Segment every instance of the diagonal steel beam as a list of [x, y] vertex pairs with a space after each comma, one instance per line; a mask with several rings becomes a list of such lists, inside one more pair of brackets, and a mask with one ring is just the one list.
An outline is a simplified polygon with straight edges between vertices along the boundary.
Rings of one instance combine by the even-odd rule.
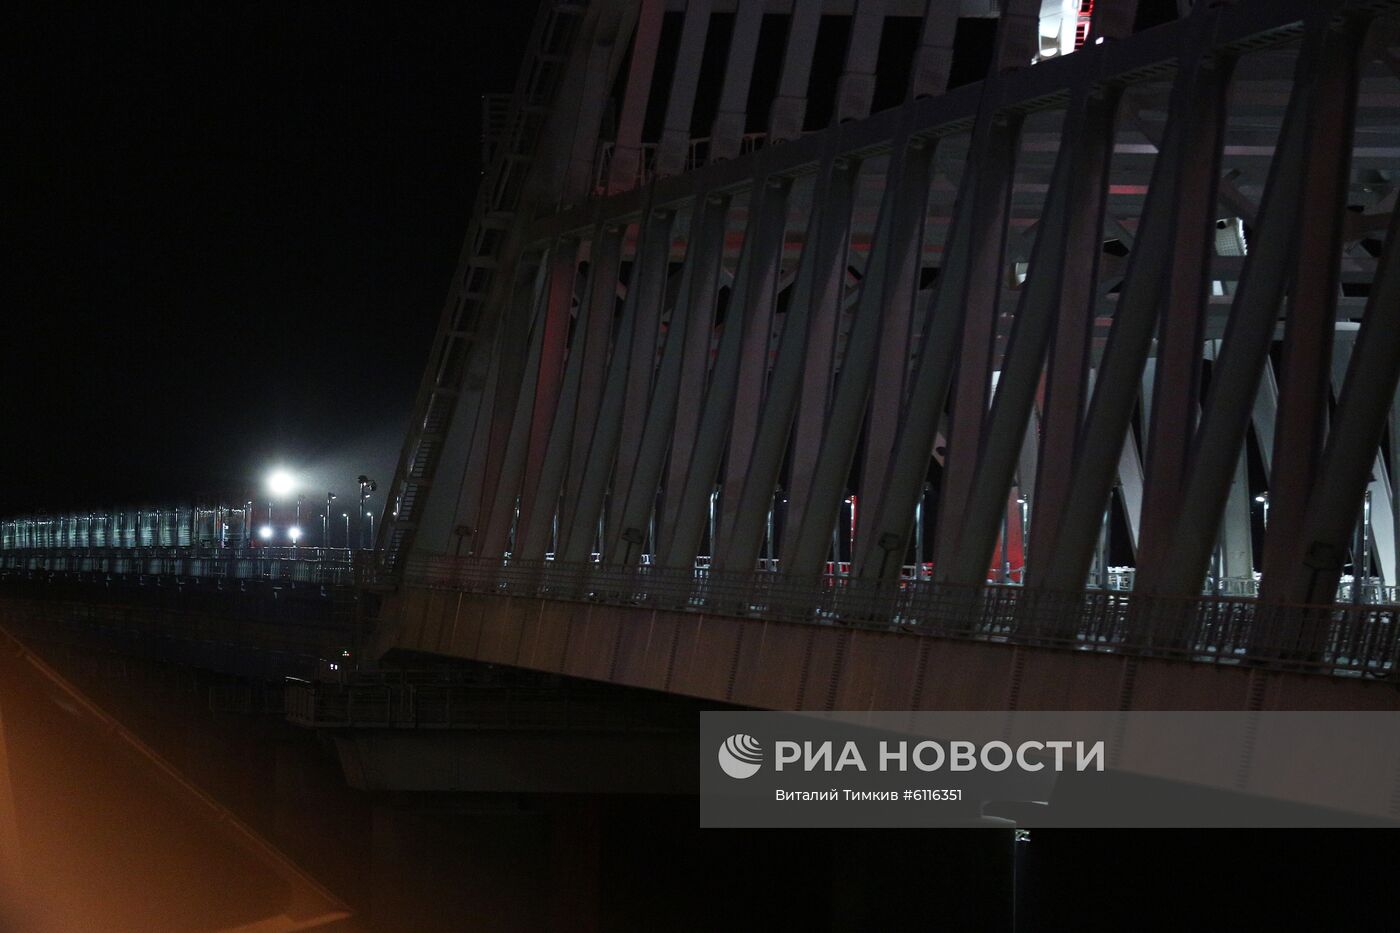
[[1302, 563], [1289, 578], [1265, 578], [1265, 595], [1311, 605], [1333, 600], [1342, 569], [1342, 556], [1355, 525], [1376, 460], [1375, 451], [1381, 441], [1400, 380], [1400, 247], [1400, 219], [1392, 219], [1381, 263], [1373, 283], [1341, 393], [1338, 398], [1319, 474], [1327, 479], [1311, 489], [1302, 526]]
[[[671, 536], [658, 551], [662, 565], [691, 567], [697, 554], [707, 518], [710, 498], [719, 473], [739, 393], [741, 371], [745, 368], [746, 344], [753, 367], [751, 334], [755, 328], [763, 332], [765, 349], [772, 304], [771, 297], [763, 294], [775, 281], [774, 267], [780, 259], [791, 179], [786, 176], [765, 176], [758, 183], [751, 201], [751, 211], [733, 291], [726, 312], [724, 325], [705, 397], [696, 443], [690, 457]], [[747, 404], [757, 404], [757, 399], [744, 399]]]
[[[673, 432], [677, 407], [681, 399], [682, 371], [688, 344], [702, 334], [708, 346], [708, 327], [712, 314], [713, 284], [722, 255], [728, 197], [700, 192], [692, 208], [691, 226], [680, 288], [680, 298], [671, 317], [636, 459], [628, 486], [618, 490], [619, 497], [626, 496], [621, 505], [620, 529], [646, 529], [655, 507], [658, 485]], [[613, 540], [605, 549], [605, 557], [613, 562], [625, 556], [628, 549]], [[692, 327], [691, 318], [696, 317], [701, 327]], [[641, 558], [639, 548], [631, 556]], [[708, 280], [709, 285], [700, 284], [699, 279]]]
[[1220, 521], [1259, 395], [1291, 265], [1309, 170], [1346, 162], [1352, 139], [1336, 121], [1345, 120], [1350, 46], [1329, 28], [1326, 8], [1310, 26], [1296, 66], [1292, 93], [1262, 201], [1261, 214], [1241, 275], [1191, 453], [1185, 491], [1175, 515], [1169, 561], [1148, 570], [1155, 591], [1184, 596], [1198, 594], [1219, 532]]
[[[801, 575], [819, 573], [830, 543], [870, 396], [882, 322], [896, 282], [908, 281], [919, 261], [920, 230], [926, 201], [929, 158], [929, 142], [901, 134], [895, 141], [886, 175], [888, 182], [884, 192], [857, 307], [854, 312], [839, 375], [800, 513], [800, 524], [790, 524], [782, 560], [789, 572]], [[802, 404], [817, 404], [818, 400], [807, 397]], [[914, 300], [910, 291], [904, 300]]]
[[[1312, 543], [1305, 538], [1306, 507], [1313, 489], [1324, 475], [1320, 471], [1330, 399], [1333, 340], [1352, 148], [1348, 144], [1332, 159], [1309, 162], [1303, 184], [1303, 195], [1280, 370], [1279, 401], [1271, 477], [1269, 530], [1265, 538], [1260, 599], [1273, 603], [1299, 593], [1299, 570], [1311, 561], [1330, 562], [1331, 556], [1309, 555]], [[1357, 53], [1364, 31], [1361, 23], [1350, 19], [1340, 24], [1337, 40], [1342, 42], [1331, 67], [1322, 73], [1319, 94], [1330, 101], [1312, 130], [1351, 138], [1355, 114]]]
[[[629, 291], [613, 347], [575, 506], [564, 518], [569, 530], [565, 537], [562, 559], [577, 562], [591, 561], [595, 525], [602, 514], [617, 455], [619, 441], [624, 429], [623, 419], [632, 385], [644, 377], [649, 388], [654, 349], [657, 313], [653, 307], [644, 307], [643, 295], [649, 291], [659, 294], [664, 282], [665, 260], [668, 256], [673, 212], [665, 209], [645, 211], [639, 235], [638, 255], [633, 268], [633, 287]], [[653, 289], [639, 287], [643, 278], [653, 279]], [[633, 373], [638, 366], [643, 373]]]
[[1179, 164], [1178, 194], [1162, 287], [1154, 385], [1151, 404], [1143, 407], [1149, 414], [1144, 469], [1144, 493], [1135, 588], [1151, 592], [1157, 576], [1169, 561], [1171, 525], [1182, 506], [1187, 459], [1198, 416], [1206, 310], [1220, 168], [1233, 57], [1220, 57], [1200, 64], [1187, 131], [1193, 144]]
[[823, 164], [813, 191], [804, 250], [791, 295], [768, 390], [763, 403], [753, 451], [724, 548], [718, 551], [722, 568], [753, 569], [760, 553], [768, 514], [791, 433], [810, 353], [815, 353], [818, 360], [829, 359], [825, 335], [815, 334], [814, 325], [829, 327], [830, 311], [836, 304], [833, 271], [843, 268], [857, 168], [853, 162], [828, 156]]
[[[1075, 463], [1063, 504], [1047, 502], [1047, 491], [1042, 489], [1031, 525], [1037, 538], [1036, 557], [1028, 567], [1028, 584], [1048, 589], [1077, 590], [1083, 586], [1101, 528], [1116, 469], [1138, 397], [1138, 384], [1149, 354], [1158, 321], [1161, 283], [1167, 264], [1184, 161], [1200, 157], [1202, 133], [1214, 134], [1210, 122], [1192, 118], [1208, 36], [1221, 10], [1201, 8], [1179, 37], [1181, 48], [1166, 130], [1154, 167], [1142, 219], [1086, 415], [1075, 443]], [[1060, 521], [1051, 525], [1040, 519], [1041, 510], [1050, 505]]]
[[987, 424], [979, 443], [978, 463], [955, 548], [939, 555], [943, 579], [972, 584], [983, 582], [999, 530], [1001, 506], [1009, 492], [1051, 340], [1065, 356], [1052, 362], [1047, 388], [1045, 442], [1039, 481], [1064, 482], [1069, 464], [1058, 441], [1074, 435], [1080, 416], [1092, 321], [1092, 290], [1102, 238], [1102, 213], [1106, 198], [1118, 100], [1118, 93], [1082, 87], [1076, 91], [1065, 120], [1064, 135], [1039, 234], [1036, 239]]

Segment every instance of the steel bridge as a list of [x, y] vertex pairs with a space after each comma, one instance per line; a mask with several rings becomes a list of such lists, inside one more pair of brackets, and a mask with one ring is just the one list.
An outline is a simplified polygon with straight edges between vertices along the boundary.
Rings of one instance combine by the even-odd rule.
[[[545, 0], [513, 95], [488, 100], [488, 167], [413, 412], [366, 581], [388, 590], [377, 648], [412, 648], [762, 706], [1270, 705], [1395, 705], [1400, 442], [1400, 261], [1394, 249], [1400, 165], [1400, 3], [1378, 0], [1141, 3], [1130, 0]], [[31, 545], [22, 528], [4, 542], [31, 561], [73, 541]]]

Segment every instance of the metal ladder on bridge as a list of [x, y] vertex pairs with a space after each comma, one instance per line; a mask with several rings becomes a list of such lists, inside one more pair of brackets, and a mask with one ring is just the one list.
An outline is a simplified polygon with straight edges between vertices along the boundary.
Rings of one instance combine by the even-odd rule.
[[482, 179], [453, 285], [441, 319], [379, 527], [377, 546], [385, 583], [396, 579], [416, 533], [427, 494], [439, 463], [469, 355], [481, 332], [483, 312], [529, 174], [532, 158], [564, 70], [572, 37], [588, 3], [545, 0], [535, 23], [528, 54], [504, 121], [482, 129], [490, 134], [493, 159]]

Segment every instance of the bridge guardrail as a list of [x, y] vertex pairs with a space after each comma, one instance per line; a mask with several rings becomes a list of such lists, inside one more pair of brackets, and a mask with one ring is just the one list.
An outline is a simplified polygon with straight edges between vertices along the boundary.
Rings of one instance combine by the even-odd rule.
[[406, 583], [486, 594], [579, 601], [790, 622], [868, 627], [955, 638], [1002, 641], [1060, 648], [1176, 658], [1217, 663], [1242, 663], [1351, 676], [1392, 677], [1400, 663], [1400, 606], [1369, 604], [1287, 606], [1264, 603], [1249, 597], [1152, 598], [1114, 589], [1064, 593], [1006, 585], [959, 587], [919, 579], [882, 584], [846, 576], [803, 578], [763, 571], [748, 573], [703, 569], [471, 558], [415, 557], [406, 564]]
[[523, 730], [629, 731], [672, 729], [690, 724], [690, 713], [681, 707], [636, 700], [619, 700], [616, 695], [587, 687], [539, 687], [487, 684], [362, 682], [336, 683], [288, 677], [284, 684], [286, 718], [295, 724], [318, 728], [349, 728]]
[[13, 549], [0, 551], [0, 573], [98, 575], [117, 577], [164, 576], [198, 579], [283, 582], [348, 586], [373, 580], [373, 552], [338, 549], [265, 547], [244, 549], [204, 547], [148, 547], [126, 548], [72, 548]]

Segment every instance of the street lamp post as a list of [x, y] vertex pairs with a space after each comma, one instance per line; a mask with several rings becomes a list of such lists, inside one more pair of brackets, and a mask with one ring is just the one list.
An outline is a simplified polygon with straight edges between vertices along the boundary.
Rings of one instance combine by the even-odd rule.
[[348, 512], [341, 512], [345, 523], [345, 545], [348, 550], [351, 546], [350, 537], [350, 524]]
[[328, 491], [326, 495], [326, 506], [325, 515], [323, 521], [323, 544], [326, 548], [331, 546], [329, 531], [329, 523], [331, 519], [331, 512], [332, 504], [336, 497], [334, 493]]
[[377, 483], [364, 474], [360, 474], [357, 478], [360, 492], [359, 497], [359, 508], [357, 529], [360, 537], [359, 545], [362, 550], [365, 546], [364, 538], [366, 506], [370, 493], [377, 490]]

